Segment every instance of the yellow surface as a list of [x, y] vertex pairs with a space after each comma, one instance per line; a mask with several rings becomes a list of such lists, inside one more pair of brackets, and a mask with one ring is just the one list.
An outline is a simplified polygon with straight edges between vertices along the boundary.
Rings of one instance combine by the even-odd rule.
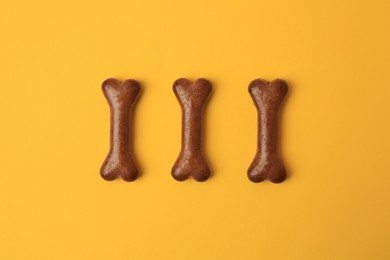
[[[212, 1], [208, 0], [120, 1], [10, 1], [0, 0], [0, 9], [0, 260], [21, 259], [170, 259], [390, 259], [390, 183], [389, 136], [390, 88], [388, 79], [390, 64], [390, 2], [385, 0], [359, 1]], [[270, 80], [277, 77], [286, 79], [291, 88], [283, 113], [282, 130], [282, 153], [290, 175], [285, 183], [277, 186], [268, 182], [255, 184], [248, 181], [246, 171], [254, 155], [256, 146], [256, 110], [247, 91], [248, 82], [259, 77]], [[109, 147], [109, 109], [101, 91], [101, 82], [108, 77], [135, 78], [142, 82], [143, 92], [135, 111], [135, 150], [143, 176], [133, 183], [103, 181], [98, 173]], [[181, 113], [171, 85], [178, 77], [205, 77], [213, 81], [214, 91], [206, 111], [206, 154], [215, 176], [204, 184], [191, 181], [179, 183], [170, 178], [170, 170], [180, 150]]]

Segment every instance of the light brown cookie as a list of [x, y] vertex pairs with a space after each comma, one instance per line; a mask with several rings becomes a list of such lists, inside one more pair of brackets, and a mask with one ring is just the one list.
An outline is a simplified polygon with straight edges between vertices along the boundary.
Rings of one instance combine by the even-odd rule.
[[106, 79], [102, 85], [102, 89], [110, 107], [110, 119], [111, 123], [110, 138], [110, 150], [101, 168], [100, 175], [106, 180], [111, 181], [119, 177], [126, 181], [134, 181], [138, 175], [138, 170], [137, 168], [131, 152], [130, 127], [129, 125], [131, 121], [130, 118], [134, 104], [140, 90], [140, 86], [137, 81], [129, 79], [123, 82], [116, 79]]
[[258, 130], [257, 151], [253, 161], [248, 170], [248, 178], [254, 182], [260, 182], [267, 179], [274, 183], [280, 183], [284, 181], [286, 177], [286, 171], [277, 150], [278, 146], [278, 121], [279, 109], [282, 102], [288, 91], [288, 87], [285, 81], [280, 79], [276, 79], [270, 82], [260, 79], [256, 79], [249, 84], [249, 92], [255, 104], [258, 114]]
[[197, 181], [204, 181], [208, 179], [210, 175], [210, 170], [203, 155], [201, 146], [202, 142], [202, 132], [201, 128], [202, 122], [202, 116], [203, 110], [212, 87], [210, 82], [208, 80], [201, 78], [193, 82], [192, 82], [187, 79], [182, 78], [175, 81], [173, 85], [173, 89], [182, 109], [182, 140], [181, 151], [172, 169], [172, 174], [173, 178], [179, 181], [183, 181], [192, 176]]

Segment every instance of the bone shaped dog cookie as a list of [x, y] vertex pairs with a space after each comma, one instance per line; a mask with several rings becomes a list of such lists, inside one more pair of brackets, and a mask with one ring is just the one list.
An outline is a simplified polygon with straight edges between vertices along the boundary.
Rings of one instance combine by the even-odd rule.
[[288, 89], [286, 82], [280, 79], [276, 79], [270, 82], [260, 79], [256, 79], [249, 84], [249, 92], [255, 104], [258, 114], [258, 130], [257, 151], [253, 161], [248, 170], [248, 178], [254, 182], [260, 182], [267, 179], [274, 183], [279, 183], [284, 181], [286, 177], [286, 171], [277, 151], [278, 133], [278, 115], [280, 106], [287, 93]]
[[201, 144], [201, 133], [202, 113], [206, 102], [211, 90], [211, 84], [208, 80], [200, 78], [193, 82], [192, 82], [187, 79], [182, 78], [175, 81], [173, 85], [173, 89], [182, 109], [182, 138], [181, 151], [172, 169], [172, 177], [178, 181], [183, 181], [187, 179], [191, 176], [197, 181], [204, 181], [208, 179], [210, 175], [210, 170], [202, 153]]
[[129, 79], [123, 82], [116, 79], [108, 79], [103, 82], [102, 87], [103, 92], [110, 106], [110, 119], [111, 123], [110, 136], [110, 150], [101, 168], [100, 174], [104, 179], [110, 181], [120, 177], [126, 181], [132, 181], [136, 179], [138, 175], [138, 171], [131, 152], [129, 125], [131, 121], [129, 117], [132, 115], [132, 110], [140, 89], [140, 86], [137, 81]]

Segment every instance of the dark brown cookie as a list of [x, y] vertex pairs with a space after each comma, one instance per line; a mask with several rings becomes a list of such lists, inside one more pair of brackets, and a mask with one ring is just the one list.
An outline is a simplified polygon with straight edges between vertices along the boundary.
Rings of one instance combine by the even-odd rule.
[[200, 78], [193, 82], [192, 82], [187, 79], [182, 78], [175, 81], [173, 85], [173, 89], [182, 109], [182, 140], [181, 151], [172, 169], [172, 174], [173, 178], [179, 181], [183, 181], [187, 179], [191, 176], [197, 181], [204, 181], [208, 179], [210, 175], [210, 170], [202, 153], [201, 145], [202, 143], [201, 136], [202, 114], [204, 106], [211, 91], [211, 84], [208, 80]]
[[119, 177], [126, 181], [134, 181], [138, 175], [138, 171], [131, 152], [130, 135], [129, 131], [130, 127], [129, 125], [131, 121], [129, 117], [132, 115], [132, 109], [138, 95], [140, 88], [140, 86], [137, 81], [129, 79], [123, 82], [116, 79], [108, 79], [103, 82], [102, 87], [103, 92], [110, 106], [110, 119], [111, 123], [110, 138], [110, 150], [101, 168], [100, 175], [106, 180], [111, 181]]
[[248, 178], [254, 182], [260, 182], [267, 179], [274, 183], [280, 183], [284, 181], [286, 177], [286, 171], [277, 151], [278, 143], [278, 115], [280, 106], [287, 93], [288, 89], [286, 82], [280, 79], [276, 79], [270, 82], [260, 79], [256, 79], [249, 84], [249, 92], [255, 104], [258, 114], [258, 132], [257, 151], [253, 161], [248, 170]]

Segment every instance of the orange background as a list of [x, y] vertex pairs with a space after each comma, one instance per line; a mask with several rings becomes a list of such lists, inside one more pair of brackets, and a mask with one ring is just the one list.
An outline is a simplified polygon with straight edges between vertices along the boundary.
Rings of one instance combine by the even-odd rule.
[[[321, 259], [390, 259], [390, 211], [389, 110], [390, 26], [389, 1], [307, 1], [204, 1], [154, 0], [136, 1], [46, 1], [0, 1], [0, 259]], [[290, 89], [282, 115], [282, 154], [290, 175], [285, 183], [277, 185], [267, 182], [255, 184], [248, 181], [246, 171], [255, 153], [257, 124], [256, 111], [247, 90], [248, 82], [259, 77], [269, 80], [279, 77], [288, 81]], [[107, 77], [134, 78], [141, 82], [143, 91], [135, 110], [135, 151], [143, 176], [134, 183], [102, 181], [98, 171], [109, 149], [109, 109], [101, 91], [101, 84]], [[171, 85], [179, 77], [195, 78], [206, 77], [212, 81], [214, 91], [206, 110], [205, 151], [214, 176], [204, 184], [191, 181], [179, 183], [170, 178], [170, 170], [180, 150], [181, 113]]]

